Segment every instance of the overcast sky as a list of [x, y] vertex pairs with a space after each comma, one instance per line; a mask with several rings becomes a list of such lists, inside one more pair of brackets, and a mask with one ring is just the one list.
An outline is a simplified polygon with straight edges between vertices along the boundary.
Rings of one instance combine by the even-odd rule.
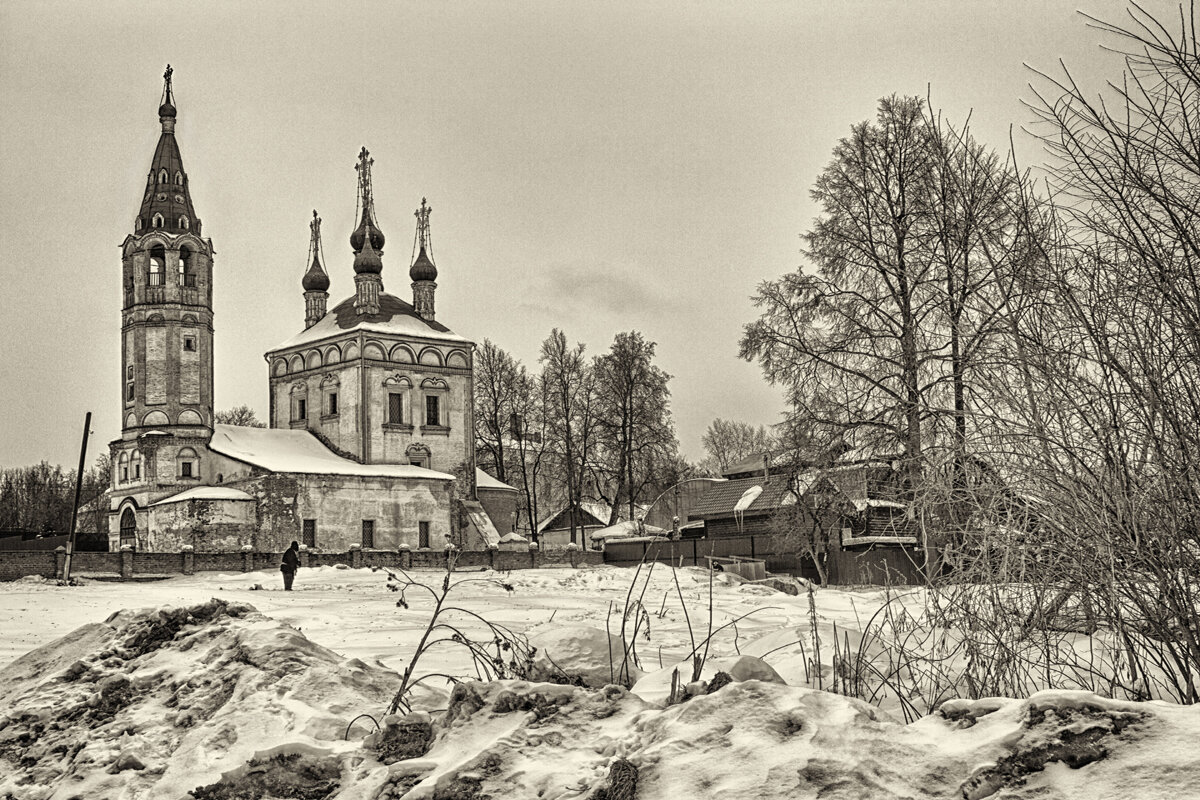
[[[1091, 85], [1120, 71], [1076, 9], [1119, 20], [1125, 6], [1115, 0], [1008, 0], [584, 3], [300, 3], [296, 2], [90, 3], [7, 0], [0, 4], [0, 358], [0, 464], [75, 463], [83, 415], [94, 411], [91, 459], [120, 433], [120, 243], [132, 229], [157, 136], [162, 71], [171, 62], [179, 117], [177, 132], [196, 210], [215, 246], [216, 408], [248, 403], [267, 417], [267, 370], [262, 354], [303, 328], [302, 277], [312, 209], [323, 217], [331, 305], [353, 292], [349, 237], [355, 205], [355, 157], [364, 144], [373, 154], [377, 215], [388, 240], [382, 277], [387, 290], [407, 299], [414, 209], [425, 195], [431, 204], [439, 321], [476, 341], [489, 339], [534, 367], [540, 343], [555, 326], [600, 354], [620, 331], [636, 329], [658, 344], [658, 364], [670, 374], [674, 417], [684, 455], [701, 458], [700, 436], [715, 416], [766, 424], [779, 420], [782, 396], [736, 355], [742, 327], [756, 316], [750, 299], [757, 284], [801, 266], [800, 237], [817, 212], [807, 193], [837, 142], [888, 93], [926, 95], [955, 122], [971, 114], [976, 137], [1005, 149], [1012, 124], [1025, 162], [1041, 156], [1018, 128], [1030, 120], [1027, 64], [1054, 70], [1060, 58]], [[1176, 4], [1150, 0], [1159, 16]]]

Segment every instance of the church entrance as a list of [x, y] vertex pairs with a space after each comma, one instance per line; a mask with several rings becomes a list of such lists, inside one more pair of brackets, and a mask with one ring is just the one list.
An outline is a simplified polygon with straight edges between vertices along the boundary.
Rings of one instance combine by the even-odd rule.
[[122, 514], [120, 521], [120, 546], [136, 547], [136, 518], [132, 508], [127, 507]]

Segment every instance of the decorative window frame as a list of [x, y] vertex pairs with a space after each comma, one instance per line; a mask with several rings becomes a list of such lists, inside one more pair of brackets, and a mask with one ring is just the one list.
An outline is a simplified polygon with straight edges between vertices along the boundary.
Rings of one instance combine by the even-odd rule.
[[[289, 423], [291, 428], [307, 427], [308, 415], [308, 387], [305, 381], [297, 381], [291, 385], [289, 390], [290, 404]], [[303, 417], [299, 414], [303, 403]]]
[[[386, 378], [382, 383], [387, 399], [386, 414], [383, 424], [384, 430], [392, 430], [410, 432], [414, 429], [412, 406], [413, 382], [409, 377], [399, 373], [394, 373]], [[390, 394], [399, 394], [401, 398], [401, 422], [392, 422], [390, 414]]]
[[340, 379], [335, 373], [329, 373], [324, 376], [320, 382], [319, 386], [322, 404], [321, 420], [327, 420], [338, 419], [340, 412]]
[[[431, 448], [422, 442], [414, 442], [406, 448], [405, 455], [410, 465], [419, 466], [431, 470], [432, 458]], [[421, 462], [414, 465], [413, 461]]]
[[[448, 417], [448, 400], [450, 392], [450, 386], [445, 380], [438, 378], [427, 378], [420, 384], [421, 392], [422, 432], [437, 435], [448, 435], [451, 428]], [[430, 395], [438, 398], [438, 424], [434, 425], [427, 424], [427, 399]]]
[[[183, 480], [200, 481], [200, 458], [193, 448], [189, 447], [183, 447], [176, 453], [176, 479]], [[185, 470], [185, 465], [191, 469]], [[185, 474], [185, 472], [190, 472], [190, 474]]]

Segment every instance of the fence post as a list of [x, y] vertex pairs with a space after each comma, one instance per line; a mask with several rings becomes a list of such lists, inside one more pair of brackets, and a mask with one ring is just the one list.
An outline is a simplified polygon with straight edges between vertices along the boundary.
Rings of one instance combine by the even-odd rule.
[[55, 551], [56, 566], [55, 567], [55, 577], [60, 580], [64, 577], [66, 558], [66, 548], [60, 545]]
[[182, 574], [187, 575], [193, 575], [195, 572], [195, 560], [194, 547], [191, 545], [184, 545], [181, 547], [182, 563]]
[[362, 544], [355, 543], [350, 545], [350, 566], [356, 569], [361, 568], [363, 561], [363, 557]]
[[243, 572], [248, 572], [253, 571], [254, 566], [253, 559], [253, 545], [247, 544], [241, 546], [242, 558], [242, 566]]
[[301, 544], [299, 550], [300, 566], [304, 568], [308, 568], [310, 564], [310, 553], [308, 545]]
[[133, 575], [133, 551], [131, 545], [122, 545], [120, 551], [120, 572], [122, 581], [127, 581], [132, 579]]

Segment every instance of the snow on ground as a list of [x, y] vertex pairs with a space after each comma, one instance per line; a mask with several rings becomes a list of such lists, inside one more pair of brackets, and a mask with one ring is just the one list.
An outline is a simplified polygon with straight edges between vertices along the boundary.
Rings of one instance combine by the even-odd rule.
[[[32, 578], [0, 585], [0, 762], [0, 799], [183, 798], [202, 785], [201, 797], [261, 796], [335, 798], [594, 798], [619, 796], [608, 779], [631, 763], [641, 800], [687, 797], [924, 797], [1155, 798], [1200, 796], [1200, 766], [1190, 750], [1200, 736], [1200, 708], [1107, 700], [1086, 692], [1044, 691], [1027, 700], [955, 701], [906, 726], [895, 704], [879, 707], [811, 687], [836, 680], [834, 636], [856, 648], [867, 620], [888, 600], [918, 608], [922, 598], [883, 590], [819, 589], [794, 595], [720, 575], [712, 585], [714, 635], [701, 679], [686, 702], [667, 706], [673, 672], [682, 687], [692, 681], [691, 651], [708, 629], [709, 578], [704, 570], [658, 568], [630, 593], [631, 569], [609, 568], [456, 573], [450, 602], [543, 642], [555, 664], [595, 685], [621, 666], [612, 643], [636, 641], [636, 692], [511, 681], [418, 691], [413, 706], [432, 713], [432, 747], [426, 755], [389, 764], [362, 743], [374, 723], [361, 719], [343, 742], [347, 723], [366, 712], [395, 730], [424, 730], [425, 718], [381, 719], [428, 621], [433, 601], [410, 589], [401, 608], [382, 571], [323, 568], [300, 570], [294, 592], [283, 592], [278, 572], [181, 576], [154, 582], [89, 581], [71, 588]], [[417, 672], [472, 675], [466, 654], [453, 645], [433, 648]], [[734, 683], [704, 694], [718, 668], [734, 677]], [[449, 612], [465, 631], [481, 635], [482, 626], [465, 614]], [[304, 795], [280, 787], [285, 775], [301, 776]], [[275, 781], [273, 795], [249, 788], [248, 781]], [[414, 573], [440, 586], [441, 572]]]

